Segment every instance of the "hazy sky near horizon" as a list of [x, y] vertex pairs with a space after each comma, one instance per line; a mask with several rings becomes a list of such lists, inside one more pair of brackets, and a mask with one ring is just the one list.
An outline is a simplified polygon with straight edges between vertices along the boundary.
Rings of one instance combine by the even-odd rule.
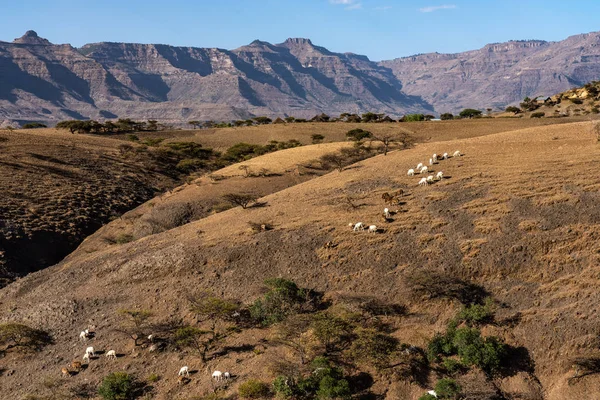
[[104, 41], [146, 43], [160, 43], [180, 46], [236, 48], [257, 39], [279, 44], [289, 37], [304, 37], [332, 51], [364, 54], [374, 61], [430, 52], [451, 53], [481, 48], [484, 44], [511, 40], [538, 39], [556, 41], [575, 34], [600, 31], [600, 24], [594, 16], [600, 15], [600, 0], [567, 1], [563, 0], [411, 0], [198, 0], [194, 1], [174, 0], [33, 0], [7, 1], [1, 7], [0, 41], [11, 41], [30, 29], [54, 43], [69, 43], [78, 47], [84, 44]]

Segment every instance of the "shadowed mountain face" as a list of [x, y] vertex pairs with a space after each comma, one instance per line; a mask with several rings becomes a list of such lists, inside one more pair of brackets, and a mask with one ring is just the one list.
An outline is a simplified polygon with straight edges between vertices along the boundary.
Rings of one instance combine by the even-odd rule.
[[509, 104], [518, 102], [525, 97], [548, 96], [600, 79], [600, 32], [573, 36], [561, 42], [529, 41], [511, 41], [506, 43], [490, 44], [479, 50], [455, 54], [432, 53], [380, 62], [380, 65], [391, 68], [398, 80], [402, 82], [404, 92], [410, 95], [420, 96], [426, 101], [434, 105], [437, 112], [454, 112], [469, 107], [482, 109], [487, 107], [504, 108]]
[[178, 122], [189, 119], [232, 120], [257, 115], [311, 117], [320, 112], [336, 115], [344, 112], [359, 113], [370, 111], [386, 113], [396, 117], [411, 112], [455, 112], [463, 108], [503, 107], [527, 96], [550, 95], [600, 77], [600, 33], [575, 36], [561, 42], [528, 41], [489, 45], [480, 50], [457, 54], [428, 54], [376, 63], [362, 55], [333, 53], [307, 39], [289, 39], [278, 45], [258, 41], [231, 51], [211, 48], [194, 48], [147, 44], [105, 43], [88, 44], [77, 50], [69, 45], [54, 45], [31, 30], [23, 36], [10, 43], [0, 41], [0, 121], [55, 121], [71, 118], [103, 119], [110, 116]]

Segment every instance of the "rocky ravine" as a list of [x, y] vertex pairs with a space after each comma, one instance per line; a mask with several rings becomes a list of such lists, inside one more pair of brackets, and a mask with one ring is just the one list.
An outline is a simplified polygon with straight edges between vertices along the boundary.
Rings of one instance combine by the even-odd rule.
[[13, 124], [28, 121], [55, 121], [72, 118], [112, 119], [116, 118], [155, 119], [165, 122], [180, 122], [194, 119], [232, 120], [258, 115], [310, 117], [320, 112], [336, 115], [342, 112], [384, 112], [396, 117], [409, 112], [455, 112], [465, 107], [481, 108], [506, 106], [527, 96], [550, 95], [600, 78], [600, 33], [592, 33], [574, 36], [560, 42], [522, 41], [488, 45], [479, 50], [456, 54], [427, 54], [376, 63], [361, 55], [334, 53], [315, 45], [309, 39], [290, 39], [275, 45], [258, 40], [234, 50], [180, 47], [149, 44], [103, 43], [89, 44], [77, 49], [67, 44], [54, 45], [31, 30], [11, 43], [0, 41], [0, 124]]

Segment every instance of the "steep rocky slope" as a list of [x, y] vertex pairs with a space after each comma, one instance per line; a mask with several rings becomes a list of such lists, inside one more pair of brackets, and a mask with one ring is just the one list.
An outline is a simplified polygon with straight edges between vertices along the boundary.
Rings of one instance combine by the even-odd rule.
[[528, 96], [548, 96], [600, 78], [600, 34], [593, 33], [574, 36], [559, 42], [530, 41], [490, 44], [479, 50], [456, 54], [427, 54], [376, 63], [364, 56], [347, 53], [334, 53], [305, 39], [289, 39], [279, 44], [256, 41], [234, 50], [182, 47], [154, 44], [102, 43], [88, 44], [77, 50], [68, 44], [54, 45], [31, 31], [13, 42], [0, 42], [0, 123], [5, 125], [30, 121], [56, 121], [71, 118], [112, 119], [116, 118], [155, 119], [163, 122], [184, 123], [189, 120], [221, 120], [244, 119], [253, 115], [311, 117], [320, 112], [336, 115], [345, 112], [377, 111], [397, 117], [410, 112], [455, 112], [463, 108], [503, 108]]
[[[458, 377], [469, 398], [492, 398], [570, 400], [599, 397], [597, 373], [573, 379], [572, 359], [576, 357], [598, 357], [599, 294], [597, 237], [600, 233], [600, 180], [595, 170], [600, 154], [588, 122], [528, 129], [468, 139], [420, 144], [413, 149], [368, 159], [340, 173], [335, 172], [262, 198], [267, 207], [229, 210], [180, 227], [120, 246], [82, 253], [54, 267], [32, 274], [0, 291], [1, 321], [20, 321], [51, 332], [56, 342], [31, 357], [8, 351], [2, 366], [10, 372], [0, 377], [0, 391], [5, 398], [44, 392], [43, 379], [60, 374], [60, 368], [81, 355], [85, 346], [76, 337], [85, 326], [94, 325], [98, 336], [91, 342], [98, 350], [116, 349], [121, 355], [117, 361], [93, 360], [89, 368], [58, 384], [60, 389], [84, 383], [96, 384], [110, 371], [125, 370], [143, 378], [154, 372], [162, 378], [153, 384], [157, 399], [188, 398], [212, 391], [210, 369], [230, 370], [237, 378], [223, 390], [231, 395], [246, 378], [274, 379], [270, 364], [287, 357], [289, 352], [270, 340], [266, 329], [251, 329], [232, 334], [223, 345], [228, 350], [203, 363], [196, 352], [170, 350], [154, 354], [131, 346], [131, 340], [115, 328], [119, 326], [119, 308], [151, 309], [158, 321], [178, 318], [197, 323], [189, 311], [188, 294], [203, 290], [249, 303], [262, 293], [262, 281], [269, 277], [285, 277], [320, 291], [333, 300], [342, 296], [371, 296], [406, 306], [406, 312], [393, 322], [393, 335], [404, 343], [424, 347], [435, 332], [439, 332], [460, 307], [456, 300], [424, 298], [411, 291], [410, 278], [423, 272], [463, 279], [483, 287], [499, 304], [497, 323], [486, 327], [486, 333], [499, 336], [519, 352], [519, 363], [511, 364], [510, 372], [487, 378], [476, 370]], [[441, 371], [429, 370], [424, 382], [406, 379], [387, 371], [369, 373], [371, 395], [389, 399], [416, 399], [432, 386]], [[433, 154], [460, 149], [464, 155], [443, 161], [433, 169], [444, 171], [445, 179], [429, 187], [417, 187], [417, 177], [407, 177], [403, 171]], [[400, 188], [406, 191], [398, 212], [389, 223], [381, 224], [382, 193]], [[379, 234], [352, 233], [346, 224], [358, 221], [379, 224]], [[176, 373], [183, 364], [196, 371], [188, 385], [177, 385]], [[248, 228], [248, 222], [269, 221], [275, 229], [256, 233]], [[353, 196], [358, 207], [349, 207], [345, 196]]]
[[380, 65], [391, 68], [398, 79], [402, 82], [404, 91], [409, 94], [419, 96], [429, 103], [433, 104], [437, 112], [454, 112], [467, 107], [482, 109], [490, 107], [503, 109], [507, 105], [521, 101], [524, 97], [551, 96], [576, 86], [581, 86], [600, 77], [600, 32], [572, 36], [560, 42], [530, 41], [518, 41], [490, 44], [478, 50], [455, 54], [430, 53], [381, 62]]
[[8, 278], [13, 278], [57, 263], [74, 249], [87, 236], [112, 219], [153, 197], [156, 193], [172, 187], [179, 183], [179, 175], [170, 165], [157, 161], [149, 153], [125, 154], [119, 150], [120, 141], [99, 137], [79, 136], [44, 130], [38, 131], [0, 131], [0, 285]]

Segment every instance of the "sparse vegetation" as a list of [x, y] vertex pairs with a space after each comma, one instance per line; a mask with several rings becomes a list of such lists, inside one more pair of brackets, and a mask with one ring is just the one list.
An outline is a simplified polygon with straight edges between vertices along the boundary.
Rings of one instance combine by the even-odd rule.
[[247, 193], [230, 193], [222, 196], [224, 200], [228, 201], [230, 203], [235, 206], [240, 206], [244, 209], [247, 209], [249, 206], [257, 201], [257, 197], [255, 195]]
[[311, 135], [312, 144], [317, 144], [322, 143], [325, 138], [326, 137], [320, 134], [315, 134]]
[[129, 336], [133, 340], [136, 347], [139, 345], [138, 340], [146, 336], [147, 334], [146, 330], [148, 327], [148, 321], [154, 314], [149, 310], [119, 309], [119, 314], [123, 317], [124, 321], [123, 326], [119, 330]]
[[3, 346], [0, 352], [5, 352], [10, 349], [19, 349], [27, 351], [39, 351], [45, 346], [52, 343], [53, 339], [48, 332], [30, 327], [24, 324], [16, 323], [4, 323], [0, 325], [0, 346]]
[[315, 309], [318, 301], [316, 294], [308, 289], [299, 288], [293, 281], [281, 278], [273, 278], [263, 281], [268, 290], [262, 298], [256, 300], [250, 307], [250, 312], [253, 319], [263, 326], [267, 326], [282, 321], [288, 316], [297, 313], [307, 312]]
[[467, 109], [462, 110], [459, 114], [460, 117], [463, 118], [472, 118], [479, 117], [482, 115], [482, 111], [474, 109], [467, 108]]
[[34, 122], [32, 123], [28, 123], [23, 125], [22, 128], [25, 129], [34, 129], [43, 128], [47, 128], [47, 125], [46, 125], [42, 123]]
[[244, 399], [258, 399], [267, 397], [270, 393], [270, 388], [268, 384], [254, 379], [250, 379], [239, 386], [238, 391], [239, 396]]
[[443, 120], [450, 120], [454, 119], [454, 115], [451, 113], [444, 113], [440, 115], [440, 119]]
[[530, 115], [530, 118], [541, 118], [545, 116], [545, 113], [543, 112], [535, 112]]
[[363, 140], [372, 136], [371, 132], [358, 128], [357, 129], [353, 129], [349, 131], [346, 133], [346, 137], [350, 140], [352, 140], [358, 142]]
[[114, 372], [105, 377], [98, 388], [98, 394], [105, 400], [128, 400], [133, 399], [136, 387], [135, 378], [131, 375], [124, 372]]

